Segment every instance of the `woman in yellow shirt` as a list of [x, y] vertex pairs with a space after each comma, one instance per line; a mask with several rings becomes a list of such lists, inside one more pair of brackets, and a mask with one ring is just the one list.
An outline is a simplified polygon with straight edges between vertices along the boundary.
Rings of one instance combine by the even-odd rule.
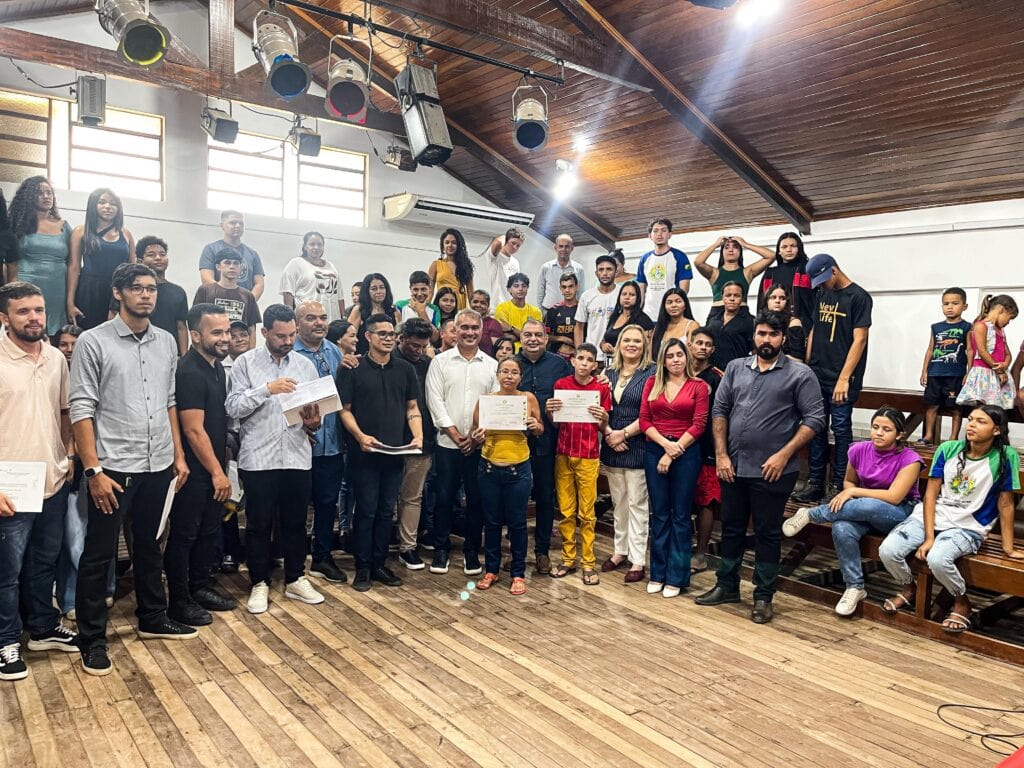
[[473, 292], [474, 267], [470, 259], [464, 237], [459, 230], [450, 228], [443, 232], [440, 239], [441, 255], [428, 266], [428, 272], [431, 282], [431, 295], [436, 294], [441, 288], [448, 287], [454, 291], [457, 301], [457, 309], [461, 310], [469, 307], [469, 298]]
[[[527, 432], [534, 436], [542, 434], [544, 428], [538, 401], [532, 393], [520, 391], [518, 387], [522, 378], [522, 364], [517, 358], [509, 358], [498, 364], [497, 375], [499, 390], [493, 394], [481, 396], [474, 410], [472, 438], [475, 444], [482, 446], [479, 468], [479, 483], [484, 522], [485, 574], [476, 585], [478, 589], [487, 590], [497, 581], [501, 562], [502, 528], [507, 525], [511, 551], [511, 593], [518, 596], [526, 592], [525, 563], [527, 547], [526, 511], [532, 485], [532, 476]], [[509, 409], [523, 409], [522, 429], [490, 429], [480, 426], [480, 403], [486, 398], [505, 398]]]

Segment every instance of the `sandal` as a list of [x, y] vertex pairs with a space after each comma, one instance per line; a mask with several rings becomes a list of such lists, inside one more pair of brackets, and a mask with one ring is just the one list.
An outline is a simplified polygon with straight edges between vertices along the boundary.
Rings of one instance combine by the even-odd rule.
[[967, 631], [971, 628], [972, 623], [969, 617], [959, 613], [951, 611], [942, 622], [942, 627], [945, 632], [952, 634], [959, 634]]
[[913, 608], [913, 600], [900, 593], [893, 597], [885, 600], [882, 607], [884, 612], [888, 614], [895, 614], [904, 608]]
[[590, 586], [599, 584], [600, 578], [596, 569], [589, 568], [591, 569], [583, 569], [582, 578], [584, 585]]
[[559, 579], [575, 572], [577, 569], [575, 565], [569, 566], [562, 564], [561, 565], [553, 566], [550, 571], [549, 577]]
[[510, 593], [514, 595], [523, 595], [526, 591], [526, 583], [524, 577], [514, 577], [511, 582]]
[[476, 589], [480, 590], [484, 590], [488, 589], [496, 583], [499, 578], [497, 574], [488, 572], [477, 582]]

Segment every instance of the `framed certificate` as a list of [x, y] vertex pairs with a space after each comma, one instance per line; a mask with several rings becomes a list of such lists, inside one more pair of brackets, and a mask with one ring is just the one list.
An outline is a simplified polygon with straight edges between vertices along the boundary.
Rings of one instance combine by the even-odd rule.
[[526, 425], [525, 421], [528, 413], [527, 399], [525, 395], [507, 395], [495, 394], [481, 396], [478, 401], [479, 411], [479, 426], [484, 429], [503, 430], [526, 430]]
[[600, 392], [592, 390], [555, 390], [553, 397], [562, 402], [562, 408], [552, 414], [553, 421], [557, 423], [599, 423], [598, 419], [594, 418], [588, 411], [588, 406], [600, 406]]

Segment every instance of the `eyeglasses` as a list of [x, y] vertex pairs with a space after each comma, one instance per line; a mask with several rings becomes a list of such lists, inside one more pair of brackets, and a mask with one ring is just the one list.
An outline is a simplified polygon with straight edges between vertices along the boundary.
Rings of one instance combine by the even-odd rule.
[[397, 338], [398, 334], [394, 331], [370, 331], [369, 333], [376, 334], [381, 340], [392, 339]]
[[147, 286], [134, 284], [127, 287], [127, 291], [137, 296], [140, 295], [156, 295], [158, 292], [158, 286]]

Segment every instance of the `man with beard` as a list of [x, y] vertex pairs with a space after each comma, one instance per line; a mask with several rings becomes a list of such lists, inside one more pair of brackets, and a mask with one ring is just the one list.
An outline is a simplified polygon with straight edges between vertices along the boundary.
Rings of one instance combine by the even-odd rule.
[[[711, 429], [706, 429], [699, 440], [699, 447], [702, 462], [694, 494], [694, 507], [697, 511], [697, 548], [691, 559], [691, 572], [697, 572], [707, 570], [707, 553], [714, 522], [714, 509], [721, 504], [721, 487], [717, 476], [714, 437]], [[710, 328], [700, 326], [691, 332], [688, 347], [696, 376], [704, 381], [709, 387], [709, 401], [712, 405], [724, 372], [710, 363], [715, 351], [714, 335]]]
[[718, 389], [712, 409], [717, 475], [721, 482], [722, 510], [721, 560], [715, 587], [695, 599], [698, 606], [739, 602], [739, 570], [742, 562], [748, 525], [752, 517], [755, 539], [754, 604], [750, 618], [756, 623], [768, 623], [772, 618], [772, 601], [779, 569], [783, 512], [798, 475], [798, 452], [824, 427], [824, 410], [820, 389], [812, 370], [781, 353], [787, 326], [783, 317], [765, 311], [756, 318], [754, 334], [755, 356], [730, 361]]
[[113, 273], [112, 290], [121, 307], [118, 316], [82, 334], [76, 346], [71, 368], [70, 416], [89, 491], [87, 532], [78, 572], [76, 609], [83, 668], [90, 675], [107, 675], [112, 669], [105, 638], [108, 620], [105, 598], [108, 569], [116, 555], [123, 516], [130, 515], [134, 544], [132, 552], [139, 636], [145, 638], [179, 639], [197, 636], [194, 629], [169, 618], [162, 576], [162, 559], [157, 534], [168, 489], [176, 475], [175, 490], [180, 490], [190, 474], [181, 442], [174, 384], [179, 351], [174, 337], [148, 322], [158, 294], [157, 276], [148, 266], [130, 263], [120, 265]]
[[31, 283], [16, 282], [0, 287], [0, 319], [8, 331], [0, 340], [0, 433], [3, 437], [0, 459], [4, 461], [41, 462], [46, 466], [42, 508], [21, 509], [9, 498], [0, 492], [0, 680], [22, 680], [29, 674], [21, 655], [20, 636], [23, 628], [19, 604], [25, 607], [29, 634], [28, 650], [77, 651], [75, 634], [61, 624], [59, 611], [52, 605], [52, 589], [62, 544], [68, 489], [72, 468], [67, 455], [71, 444], [71, 427], [68, 415], [68, 371], [61, 352], [47, 342], [46, 310], [41, 290]]
[[234, 362], [226, 405], [227, 415], [240, 420], [239, 474], [246, 491], [246, 553], [252, 587], [247, 606], [249, 613], [260, 614], [268, 609], [270, 578], [270, 538], [276, 520], [284, 555], [285, 596], [309, 604], [321, 604], [325, 599], [305, 577], [307, 507], [310, 496], [312, 455], [310, 439], [321, 426], [320, 412], [315, 403], [301, 409], [301, 423], [288, 426], [278, 395], [294, 392], [300, 383], [314, 381], [319, 377], [313, 364], [293, 350], [296, 334], [295, 313], [283, 304], [273, 304], [264, 311], [261, 331], [266, 344], [242, 355]]
[[619, 286], [614, 282], [617, 260], [610, 254], [603, 254], [595, 258], [595, 273], [598, 281], [598, 285], [586, 290], [579, 299], [575, 315], [574, 338], [574, 346], [578, 348], [585, 341], [595, 346], [598, 350], [599, 371], [604, 364], [605, 356], [601, 349], [601, 343], [607, 328], [608, 320], [614, 310], [617, 302]]
[[176, 373], [176, 397], [189, 479], [175, 498], [170, 517], [170, 531], [164, 555], [169, 600], [168, 617], [187, 625], [204, 626], [212, 623], [211, 611], [227, 611], [237, 607], [237, 601], [214, 588], [210, 574], [220, 548], [220, 533], [223, 504], [231, 495], [231, 483], [226, 474], [228, 418], [224, 405], [226, 394], [226, 375], [221, 362], [229, 353], [229, 321], [224, 308], [208, 303], [199, 303], [189, 310], [187, 317], [192, 346], [179, 362]]

